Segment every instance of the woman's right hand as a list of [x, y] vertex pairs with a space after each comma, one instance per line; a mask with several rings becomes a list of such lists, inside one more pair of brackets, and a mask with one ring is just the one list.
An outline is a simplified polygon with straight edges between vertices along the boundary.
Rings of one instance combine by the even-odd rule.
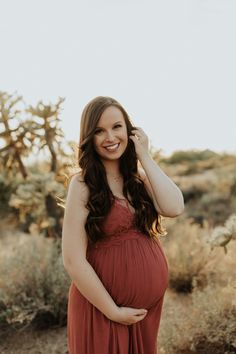
[[138, 322], [144, 319], [148, 312], [146, 309], [138, 309], [127, 307], [118, 307], [117, 305], [117, 310], [113, 318], [110, 318], [111, 320], [119, 323], [125, 325], [130, 325]]

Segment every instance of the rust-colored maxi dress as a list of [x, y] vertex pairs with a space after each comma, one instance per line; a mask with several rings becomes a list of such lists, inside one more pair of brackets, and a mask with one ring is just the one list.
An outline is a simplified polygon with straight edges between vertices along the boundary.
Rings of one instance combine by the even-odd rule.
[[106, 239], [98, 242], [95, 246], [87, 246], [87, 259], [92, 266], [117, 305], [138, 308], [144, 308], [149, 311], [144, 319], [132, 325], [123, 325], [110, 320], [83, 296], [72, 281], [69, 291], [67, 335], [69, 354], [157, 354], [157, 336], [159, 327], [164, 294], [168, 285], [168, 263], [158, 240], [150, 238], [136, 229], [133, 224], [134, 216], [126, 199], [114, 197], [113, 205], [103, 224], [103, 230], [106, 235]]

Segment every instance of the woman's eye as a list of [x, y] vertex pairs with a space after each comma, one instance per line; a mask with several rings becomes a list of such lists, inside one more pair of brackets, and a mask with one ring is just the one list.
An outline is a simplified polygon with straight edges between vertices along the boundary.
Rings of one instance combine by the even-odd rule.
[[[101, 129], [97, 129], [94, 134], [99, 134], [104, 130]], [[119, 128], [123, 126], [120, 124], [118, 124], [113, 127], [115, 128]]]
[[95, 131], [95, 134], [98, 134], [102, 132], [102, 131], [103, 130], [99, 129]]

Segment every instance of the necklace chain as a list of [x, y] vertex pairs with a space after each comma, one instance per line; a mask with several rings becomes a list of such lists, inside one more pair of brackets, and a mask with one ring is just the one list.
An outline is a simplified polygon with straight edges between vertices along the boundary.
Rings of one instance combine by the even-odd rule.
[[108, 174], [108, 176], [112, 177], [115, 181], [119, 181], [122, 177], [122, 175], [116, 176]]

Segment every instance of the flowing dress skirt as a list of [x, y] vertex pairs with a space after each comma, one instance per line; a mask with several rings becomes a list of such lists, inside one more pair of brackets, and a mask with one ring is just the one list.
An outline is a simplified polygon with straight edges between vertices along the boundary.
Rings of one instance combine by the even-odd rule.
[[[67, 332], [68, 336], [68, 346], [70, 354], [157, 354], [157, 337], [160, 321], [164, 295], [168, 285], [168, 264], [159, 240], [148, 237], [132, 227], [132, 215], [123, 208], [116, 208], [116, 212], [111, 214], [106, 224], [106, 231], [109, 236], [106, 240], [87, 250], [87, 259], [94, 269], [109, 293], [117, 305], [130, 307], [147, 309], [148, 313], [144, 319], [132, 325], [123, 325], [110, 320], [87, 300], [79, 291], [72, 281], [69, 291]], [[125, 220], [122, 225], [121, 220]], [[119, 227], [117, 224], [119, 219]]]

